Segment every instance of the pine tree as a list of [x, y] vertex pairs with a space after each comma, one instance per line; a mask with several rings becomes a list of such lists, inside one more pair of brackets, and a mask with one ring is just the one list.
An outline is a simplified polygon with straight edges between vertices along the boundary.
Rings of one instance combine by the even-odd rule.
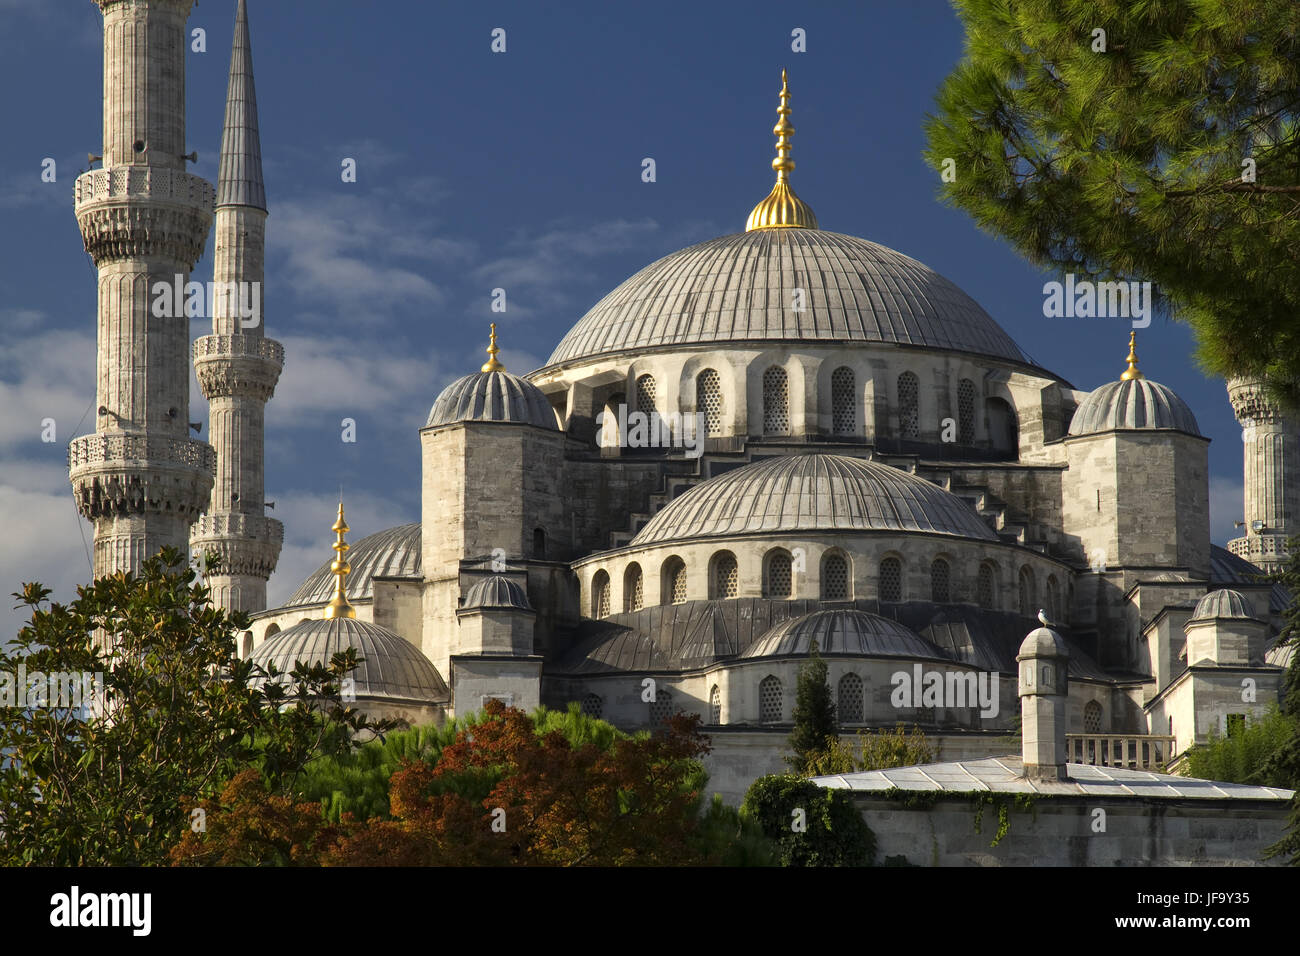
[[1033, 261], [1080, 279], [1150, 281], [1163, 309], [1195, 328], [1201, 363], [1215, 375], [1264, 377], [1282, 401], [1300, 407], [1300, 270], [1300, 123], [1300, 4], [1267, 0], [1208, 0], [1148, 3], [1083, 0], [954, 0], [966, 28], [966, 56], [939, 89], [936, 114], [927, 118], [927, 162], [942, 174], [941, 196]]
[[798, 673], [796, 703], [793, 714], [794, 728], [788, 740], [795, 754], [786, 760], [798, 773], [805, 773], [839, 736], [832, 693], [827, 678], [828, 670], [825, 661], [820, 657], [818, 645], [815, 639], [811, 643], [808, 660], [800, 665]]

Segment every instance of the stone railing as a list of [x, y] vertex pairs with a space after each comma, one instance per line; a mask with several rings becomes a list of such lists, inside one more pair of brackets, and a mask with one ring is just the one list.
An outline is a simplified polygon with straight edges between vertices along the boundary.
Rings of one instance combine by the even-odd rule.
[[163, 467], [179, 465], [215, 475], [215, 452], [209, 444], [200, 441], [153, 436], [122, 434], [90, 434], [73, 439], [69, 446], [68, 463], [70, 470], [101, 465], [134, 462]]
[[75, 179], [74, 202], [78, 210], [84, 205], [133, 198], [195, 206], [211, 210], [215, 204], [215, 190], [212, 184], [200, 177], [183, 170], [141, 165], [126, 165], [86, 172]]
[[1067, 762], [1098, 766], [1154, 770], [1164, 767], [1173, 759], [1174, 736], [1155, 735], [1074, 734], [1066, 734]]
[[252, 357], [266, 360], [283, 367], [284, 357], [284, 348], [279, 342], [262, 336], [242, 335], [206, 335], [196, 339], [193, 345], [193, 358], [197, 361], [207, 358], [219, 358]]
[[262, 540], [283, 543], [283, 524], [279, 520], [261, 515], [225, 512], [227, 513], [210, 513], [200, 516], [191, 528], [191, 541], [213, 539], [242, 538]]

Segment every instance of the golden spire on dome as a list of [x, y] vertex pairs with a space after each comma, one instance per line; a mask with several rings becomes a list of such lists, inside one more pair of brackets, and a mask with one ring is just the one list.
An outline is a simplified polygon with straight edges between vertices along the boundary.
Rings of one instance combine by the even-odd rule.
[[500, 350], [497, 344], [496, 324], [491, 322], [490, 343], [487, 351], [490, 360], [481, 366], [481, 371], [484, 372], [506, 371], [505, 366], [497, 360], [497, 355]]
[[768, 196], [753, 208], [746, 225], [746, 232], [764, 228], [818, 228], [816, 217], [809, 206], [796, 196], [788, 182], [789, 173], [795, 169], [795, 163], [791, 157], [790, 139], [795, 130], [788, 118], [791, 112], [789, 105], [790, 97], [786, 73], [783, 68], [779, 105], [777, 110], [779, 118], [772, 132], [777, 136], [777, 155], [771, 165], [777, 173], [776, 182]]
[[1136, 332], [1130, 331], [1129, 353], [1126, 359], [1128, 367], [1121, 375], [1121, 381], [1127, 381], [1141, 379], [1145, 377], [1141, 371], [1137, 368], [1138, 358], [1136, 351]]
[[337, 534], [337, 540], [331, 547], [337, 554], [329, 567], [335, 576], [335, 594], [323, 614], [324, 619], [341, 618], [356, 618], [356, 611], [348, 601], [345, 593], [346, 579], [352, 569], [344, 556], [350, 547], [343, 537], [350, 530], [344, 518], [344, 508], [340, 499], [337, 519], [331, 529]]

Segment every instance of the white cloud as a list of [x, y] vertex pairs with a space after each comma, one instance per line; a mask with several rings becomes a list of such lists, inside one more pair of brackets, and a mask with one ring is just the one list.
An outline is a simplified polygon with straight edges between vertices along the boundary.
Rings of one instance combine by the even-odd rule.
[[1210, 503], [1210, 534], [1212, 543], [1224, 545], [1228, 539], [1242, 536], [1242, 529], [1235, 527], [1233, 522], [1242, 521], [1244, 512], [1243, 495], [1243, 481], [1239, 478], [1219, 477], [1211, 477], [1209, 484]]
[[95, 343], [93, 334], [66, 330], [31, 331], [43, 318], [41, 313], [30, 310], [14, 310], [0, 317], [0, 333], [6, 341], [6, 348], [0, 355], [0, 407], [5, 411], [0, 417], [0, 451], [11, 450], [16, 446], [41, 441], [42, 421], [51, 417], [55, 423], [55, 445], [62, 451], [78, 430], [83, 433], [94, 428], [93, 410], [87, 415], [87, 409], [95, 397]]

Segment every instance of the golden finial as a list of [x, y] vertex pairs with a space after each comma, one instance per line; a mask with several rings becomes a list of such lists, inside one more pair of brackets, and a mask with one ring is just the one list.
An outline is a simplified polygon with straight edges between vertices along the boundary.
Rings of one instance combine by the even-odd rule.
[[817, 220], [810, 207], [795, 195], [788, 182], [789, 174], [796, 167], [791, 155], [790, 141], [795, 129], [788, 119], [791, 112], [789, 101], [790, 97], [786, 72], [782, 69], [782, 88], [779, 95], [778, 120], [772, 131], [777, 137], [777, 156], [772, 162], [772, 167], [777, 173], [776, 182], [770, 194], [752, 210], [746, 225], [746, 232], [762, 228], [785, 227], [817, 229]]
[[506, 371], [505, 366], [497, 360], [497, 355], [500, 350], [497, 344], [496, 324], [491, 322], [490, 344], [486, 351], [489, 356], [489, 361], [485, 363], [481, 366], [481, 372]]
[[336, 553], [336, 557], [332, 562], [330, 567], [335, 576], [335, 594], [324, 612], [324, 618], [356, 618], [355, 610], [348, 601], [345, 593], [346, 579], [351, 569], [344, 555], [350, 548], [343, 536], [350, 530], [345, 520], [343, 504], [340, 500], [337, 519], [331, 529], [338, 537], [332, 548]]
[[1121, 381], [1128, 381], [1132, 380], [1143, 379], [1145, 375], [1137, 368], [1138, 358], [1136, 352], [1136, 331], [1130, 331], [1129, 353], [1126, 360], [1128, 366], [1121, 376]]

